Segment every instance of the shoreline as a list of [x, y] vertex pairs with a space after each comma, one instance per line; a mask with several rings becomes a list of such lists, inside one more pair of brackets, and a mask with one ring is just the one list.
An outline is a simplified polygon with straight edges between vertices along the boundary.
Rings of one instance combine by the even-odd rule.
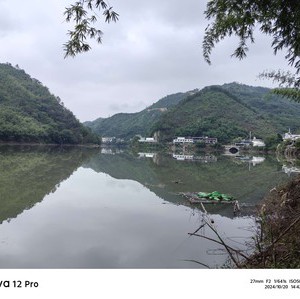
[[100, 148], [101, 146], [102, 145], [96, 144], [64, 144], [46, 143], [34, 143], [10, 142], [4, 142], [0, 141], [0, 146], [43, 146], [62, 147], [76, 147], [95, 148]]

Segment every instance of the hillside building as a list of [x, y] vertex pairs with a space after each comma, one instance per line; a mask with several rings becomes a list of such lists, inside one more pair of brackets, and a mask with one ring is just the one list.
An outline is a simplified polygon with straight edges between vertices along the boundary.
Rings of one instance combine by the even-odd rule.
[[181, 137], [177, 137], [177, 138], [173, 140], [173, 141], [174, 144], [179, 143], [183, 143], [181, 144], [186, 143], [194, 143], [193, 139], [191, 138]]
[[292, 134], [290, 130], [289, 128], [289, 132], [285, 133], [283, 137], [283, 140], [290, 140], [294, 141], [298, 139], [300, 139], [300, 135], [294, 134]]

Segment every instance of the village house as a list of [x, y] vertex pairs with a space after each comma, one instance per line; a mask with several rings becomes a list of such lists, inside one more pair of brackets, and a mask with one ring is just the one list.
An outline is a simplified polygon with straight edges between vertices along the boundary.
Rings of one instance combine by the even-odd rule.
[[289, 132], [285, 133], [283, 137], [283, 140], [290, 140], [294, 141], [300, 138], [300, 135], [294, 134], [292, 134], [289, 128]]
[[216, 144], [218, 142], [217, 138], [203, 137], [177, 137], [177, 138], [173, 140], [173, 144], [183, 144], [188, 143], [192, 144], [198, 142], [202, 142], [206, 144]]
[[144, 143], [156, 143], [157, 141], [155, 138], [151, 137], [145, 137], [147, 138], [141, 137], [139, 140], [139, 142]]

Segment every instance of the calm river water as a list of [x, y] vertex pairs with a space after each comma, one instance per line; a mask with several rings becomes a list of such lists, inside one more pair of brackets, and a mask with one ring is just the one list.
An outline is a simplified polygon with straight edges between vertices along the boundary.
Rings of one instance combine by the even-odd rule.
[[[217, 229], [227, 243], [236, 248], [244, 248], [243, 243], [249, 241], [254, 232], [255, 222], [250, 212], [268, 191], [277, 184], [281, 184], [290, 178], [291, 165], [284, 165], [274, 157], [231, 157], [200, 154], [196, 156], [175, 156], [164, 154], [115, 152], [110, 150], [71, 148], [11, 146], [0, 146], [0, 268], [189, 268], [218, 268], [226, 266], [228, 257], [219, 245], [209, 240], [187, 234], [195, 231], [203, 222], [203, 213], [201, 209], [191, 205], [178, 192], [201, 191], [210, 192], [215, 190], [233, 195], [243, 207], [241, 215], [233, 216], [232, 205], [220, 205], [206, 206], [207, 210]], [[214, 234], [207, 226], [198, 232], [208, 237], [215, 238]]]

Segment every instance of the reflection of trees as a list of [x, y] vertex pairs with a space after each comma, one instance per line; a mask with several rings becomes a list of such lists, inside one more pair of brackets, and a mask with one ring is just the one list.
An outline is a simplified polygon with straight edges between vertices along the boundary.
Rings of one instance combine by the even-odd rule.
[[55, 192], [61, 182], [67, 178], [91, 155], [91, 151], [78, 148], [44, 147], [39, 146], [35, 147], [31, 146], [0, 146], [0, 222], [10, 218], [14, 218], [25, 209], [29, 209], [37, 203], [43, 200], [44, 196], [52, 192]]
[[[268, 159], [255, 167], [249, 172], [247, 165], [243, 164], [239, 165], [231, 162], [230, 159], [220, 157], [216, 163], [205, 163], [177, 161], [168, 156], [157, 154], [155, 162], [151, 159], [141, 159], [128, 153], [123, 153], [116, 155], [104, 155], [100, 154], [94, 155], [94, 151], [90, 149], [47, 147], [8, 147], [0, 146], [0, 222], [8, 218], [15, 217], [25, 209], [29, 208], [41, 200], [48, 194], [55, 191], [59, 186], [60, 182], [69, 177], [82, 163], [97, 172], [104, 172], [117, 179], [129, 179], [134, 180], [142, 184], [161, 198], [167, 201], [178, 204], [184, 204], [185, 200], [176, 194], [181, 192], [214, 191], [230, 194], [239, 199], [240, 202], [249, 202], [256, 203], [272, 188], [281, 181], [288, 178], [278, 173], [282, 167], [275, 161]], [[212, 209], [226, 209], [230, 208], [217, 206]]]
[[278, 154], [277, 155], [277, 159], [282, 165], [283, 163], [282, 170], [282, 171], [288, 175], [289, 176], [298, 175], [296, 174], [300, 173], [300, 160], [296, 158], [298, 157], [293, 156]]
[[91, 168], [98, 172], [104, 172], [117, 179], [131, 179], [139, 182], [165, 200], [176, 203], [182, 203], [182, 198], [176, 196], [176, 193], [183, 192], [195, 192], [200, 191], [209, 192], [217, 190], [222, 193], [230, 194], [239, 199], [240, 202], [249, 202], [256, 203], [261, 200], [266, 193], [277, 184], [287, 179], [280, 173], [281, 167], [276, 160], [269, 157], [262, 163], [252, 168], [250, 172], [247, 163], [235, 164], [230, 159], [223, 157], [219, 157], [217, 163], [206, 163], [177, 161], [168, 156], [159, 155], [160, 164], [153, 163], [152, 159], [139, 159], [127, 153], [124, 153], [119, 155], [109, 156], [100, 155], [94, 156], [86, 166]]

